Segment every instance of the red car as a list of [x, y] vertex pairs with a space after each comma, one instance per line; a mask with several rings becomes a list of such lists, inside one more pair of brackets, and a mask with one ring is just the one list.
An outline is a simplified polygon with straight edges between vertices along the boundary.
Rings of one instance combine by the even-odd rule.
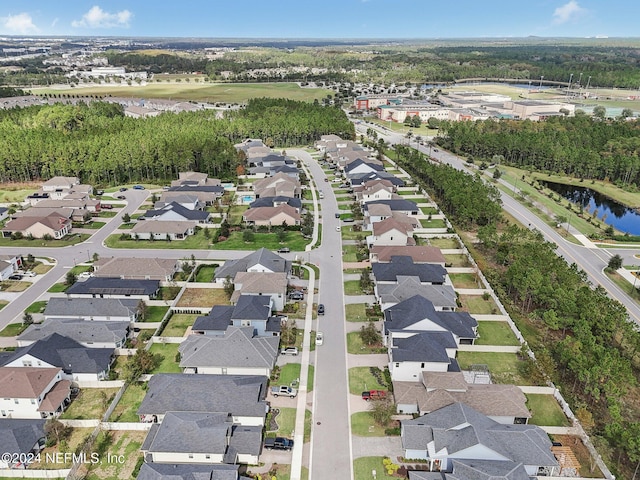
[[101, 204], [100, 207], [102, 209], [111, 209], [114, 207], [110, 204]]
[[386, 398], [387, 391], [377, 390], [368, 390], [370, 391], [366, 391], [362, 392], [362, 399], [366, 401], [373, 400], [377, 400]]

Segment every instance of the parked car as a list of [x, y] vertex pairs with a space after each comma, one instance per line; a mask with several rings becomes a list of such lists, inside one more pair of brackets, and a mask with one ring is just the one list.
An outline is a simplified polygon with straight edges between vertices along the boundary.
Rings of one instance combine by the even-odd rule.
[[321, 331], [317, 331], [316, 334], [315, 342], [317, 346], [323, 345], [323, 334]]
[[109, 210], [113, 209], [113, 206], [110, 204], [101, 204], [100, 207], [102, 209]]
[[96, 190], [96, 195], [99, 196], [103, 195], [104, 194], [104, 190]]
[[9, 280], [18, 280], [16, 281], [22, 280], [22, 275], [18, 274], [14, 274], [8, 277]]
[[282, 348], [280, 353], [284, 355], [292, 355], [297, 356], [299, 352], [297, 347], [284, 347], [286, 348]]
[[330, 181], [329, 180], [329, 179], [325, 177], [324, 180], [326, 182]]
[[124, 199], [127, 198], [123, 195], [118, 195], [114, 198], [119, 199]]
[[284, 385], [282, 386], [275, 386], [271, 387], [271, 392], [274, 397], [277, 397], [281, 395], [283, 396], [287, 396], [293, 398], [297, 396], [297, 389], [293, 388], [289, 386]]
[[127, 187], [123, 187], [118, 190], [121, 192], [127, 191]]
[[283, 247], [279, 249], [278, 248], [277, 253], [290, 253], [290, 248], [288, 247]]
[[339, 232], [341, 231], [341, 226], [336, 226], [336, 231]]
[[324, 304], [319, 304], [317, 308], [317, 311], [318, 315], [324, 315], [325, 311], [325, 309]]
[[289, 299], [298, 301], [304, 299], [304, 294], [301, 292], [297, 290], [293, 291], [289, 294]]
[[368, 390], [370, 391], [365, 391], [361, 393], [362, 398], [366, 401], [373, 400], [378, 400], [386, 398], [386, 391], [378, 390]]
[[94, 276], [94, 273], [86, 271], [78, 274], [78, 278], [89, 278]]
[[36, 273], [32, 271], [29, 271], [23, 272], [22, 271], [17, 273], [23, 276], [31, 277], [35, 277], [37, 275]]
[[145, 187], [141, 185], [134, 185], [132, 188], [135, 190], [145, 190]]
[[294, 441], [283, 437], [276, 437], [274, 438], [266, 438], [264, 445], [265, 449], [272, 450], [272, 449], [281, 450], [291, 450], [294, 445]]
[[335, 213], [335, 218], [338, 219], [340, 218], [340, 213]]
[[352, 223], [354, 222], [354, 218], [350, 217], [346, 217], [348, 218], [343, 219], [343, 222], [348, 223]]
[[349, 186], [349, 185], [345, 183], [341, 183], [343, 184], [339, 185], [339, 188], [348, 188]]

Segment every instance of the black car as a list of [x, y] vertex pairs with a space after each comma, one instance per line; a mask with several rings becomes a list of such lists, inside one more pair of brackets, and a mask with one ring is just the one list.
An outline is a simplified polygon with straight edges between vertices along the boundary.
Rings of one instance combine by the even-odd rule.
[[291, 450], [294, 445], [294, 441], [283, 437], [277, 437], [273, 438], [266, 438], [264, 445], [266, 449]]
[[18, 274], [14, 274], [10, 276], [7, 278], [10, 280], [22, 280], [22, 275]]
[[340, 213], [335, 213], [335, 218], [338, 219], [340, 218]]
[[127, 191], [127, 187], [123, 187], [118, 190], [121, 192]]
[[319, 304], [317, 310], [318, 315], [324, 315], [325, 311], [325, 308], [323, 304]]
[[289, 294], [289, 298], [292, 300], [303, 300], [304, 298], [304, 294], [301, 292], [297, 290], [295, 290]]

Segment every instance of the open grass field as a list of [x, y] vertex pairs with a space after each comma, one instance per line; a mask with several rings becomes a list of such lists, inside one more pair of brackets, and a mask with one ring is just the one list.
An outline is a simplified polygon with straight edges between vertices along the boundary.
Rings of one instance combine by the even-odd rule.
[[181, 307], [210, 307], [214, 305], [228, 305], [228, 297], [222, 288], [213, 289], [205, 288], [207, 289], [195, 288], [186, 288], [176, 306]]
[[163, 359], [157, 367], [151, 372], [152, 374], [159, 373], [181, 373], [181, 370], [179, 366], [179, 362], [176, 361], [176, 357], [178, 353], [179, 344], [164, 344], [154, 343], [150, 348], [150, 352], [153, 354], [159, 354], [163, 356]]
[[31, 92], [38, 95], [51, 94], [64, 95], [109, 96], [141, 98], [165, 98], [175, 100], [184, 100], [205, 101], [211, 103], [246, 103], [249, 99], [258, 97], [275, 98], [285, 98], [296, 100], [312, 102], [316, 99], [321, 100], [329, 94], [334, 94], [331, 90], [323, 89], [301, 88], [295, 83], [215, 84], [208, 84], [192, 82], [153, 82], [143, 86], [114, 85], [106, 84], [105, 85], [68, 88], [32, 88]]
[[80, 390], [79, 394], [72, 402], [60, 418], [65, 419], [101, 419], [118, 390], [117, 388], [85, 388]]
[[552, 426], [563, 427], [570, 426], [570, 423], [564, 414], [558, 403], [552, 395], [534, 394], [526, 394], [527, 400], [527, 407], [532, 413], [532, 417], [529, 421], [530, 424], [542, 426]]
[[140, 405], [146, 393], [146, 390], [142, 384], [129, 384], [117, 405], [109, 418], [109, 422], [138, 422], [139, 418], [136, 412]]
[[516, 346], [520, 344], [512, 330], [506, 322], [490, 321], [478, 321], [478, 331], [479, 337], [475, 342], [476, 345]]
[[183, 337], [188, 327], [192, 326], [194, 322], [198, 315], [182, 314], [174, 314], [169, 321], [164, 329], [161, 333], [161, 336], [166, 337]]
[[488, 366], [493, 382], [520, 385], [531, 385], [530, 381], [522, 377], [519, 372], [518, 366], [522, 361], [518, 359], [517, 355], [513, 353], [479, 352], [458, 352], [457, 357], [458, 362], [462, 370], [468, 370], [471, 365], [476, 364], [483, 364]]
[[23, 183], [2, 183], [0, 186], [0, 203], [18, 203], [23, 201], [29, 195], [33, 194], [40, 186], [39, 184]]
[[351, 394], [360, 396], [363, 391], [375, 389], [380, 390], [387, 390], [387, 386], [379, 383], [371, 373], [369, 367], [354, 367], [349, 369], [348, 373], [349, 379], [349, 390]]

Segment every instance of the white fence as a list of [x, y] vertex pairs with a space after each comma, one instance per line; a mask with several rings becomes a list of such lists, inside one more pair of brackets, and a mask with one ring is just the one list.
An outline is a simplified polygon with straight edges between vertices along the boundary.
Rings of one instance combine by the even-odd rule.
[[70, 473], [72, 469], [44, 470], [35, 469], [31, 470], [15, 469], [0, 469], [0, 477], [5, 478], [42, 478], [51, 479], [66, 478]]

